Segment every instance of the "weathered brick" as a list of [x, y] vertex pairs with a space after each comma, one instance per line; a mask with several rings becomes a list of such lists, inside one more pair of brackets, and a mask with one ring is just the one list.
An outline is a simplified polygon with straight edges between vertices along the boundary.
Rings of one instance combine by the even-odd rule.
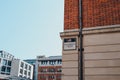
[[[120, 24], [120, 0], [81, 0], [83, 1], [82, 8], [83, 25], [83, 27], [93, 27], [102, 26], [111, 25]], [[79, 29], [79, 0], [65, 0], [65, 6], [64, 21], [64, 28], [65, 30], [72, 29]]]

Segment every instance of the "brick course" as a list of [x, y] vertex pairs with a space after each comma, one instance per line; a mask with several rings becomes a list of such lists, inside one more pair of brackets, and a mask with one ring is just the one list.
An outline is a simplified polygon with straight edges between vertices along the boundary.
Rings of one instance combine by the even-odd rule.
[[78, 13], [79, 7], [78, 9], [79, 3], [78, 5], [78, 0], [65, 0], [65, 7], [64, 20], [64, 29], [67, 30], [65, 29], [70, 29], [79, 28], [79, 11]]
[[[120, 0], [82, 0], [83, 2], [82, 6], [83, 12], [82, 10], [83, 14], [82, 12], [83, 21], [83, 25], [84, 29], [86, 27], [93, 27], [102, 26], [111, 25], [120, 24]], [[65, 6], [64, 21], [64, 30], [75, 29], [79, 29], [79, 0], [65, 0]]]

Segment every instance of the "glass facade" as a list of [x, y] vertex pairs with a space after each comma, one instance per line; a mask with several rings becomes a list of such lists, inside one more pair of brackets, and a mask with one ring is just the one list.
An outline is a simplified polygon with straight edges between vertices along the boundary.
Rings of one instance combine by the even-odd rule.
[[11, 69], [12, 61], [14, 57], [15, 56], [13, 56], [10, 54], [4, 51], [0, 51], [0, 66], [1, 64], [0, 69], [0, 74], [9, 75], [10, 75]]

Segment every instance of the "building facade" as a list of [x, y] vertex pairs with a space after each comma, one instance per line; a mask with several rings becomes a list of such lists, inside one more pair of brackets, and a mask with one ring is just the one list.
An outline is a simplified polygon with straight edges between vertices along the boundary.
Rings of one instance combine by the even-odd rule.
[[52, 56], [48, 57], [42, 56], [37, 56], [38, 71], [38, 78], [37, 76], [38, 79], [36, 80], [61, 80], [62, 72], [61, 74], [62, 68], [62, 57], [60, 56]]
[[[63, 73], [62, 80], [64, 80], [120, 80], [120, 63], [119, 65], [120, 57], [120, 31], [120, 0], [65, 0], [64, 17], [64, 31], [60, 33], [61, 39], [63, 40], [62, 59], [62, 75]], [[82, 79], [81, 78], [81, 73], [82, 75]], [[82, 59], [81, 57], [82, 55]], [[81, 65], [82, 63], [82, 67]]]
[[32, 80], [33, 74], [33, 65], [30, 64], [26, 62], [19, 59], [15, 59], [13, 55], [5, 51], [1, 50], [0, 53], [0, 80]]
[[33, 78], [33, 65], [30, 64], [26, 62], [19, 59], [14, 59], [12, 62], [11, 75], [11, 77], [17, 76], [23, 78], [21, 77], [25, 78], [25, 80], [26, 80], [29, 79], [27, 80], [32, 80]]
[[37, 80], [36, 76], [37, 78], [37, 66], [36, 61], [38, 60], [34, 59], [25, 59], [27, 60], [23, 60], [26, 62], [32, 65], [33, 65], [33, 80]]
[[14, 56], [7, 52], [1, 50], [0, 53], [0, 79], [5, 79], [11, 75], [11, 73], [12, 61], [14, 58]]

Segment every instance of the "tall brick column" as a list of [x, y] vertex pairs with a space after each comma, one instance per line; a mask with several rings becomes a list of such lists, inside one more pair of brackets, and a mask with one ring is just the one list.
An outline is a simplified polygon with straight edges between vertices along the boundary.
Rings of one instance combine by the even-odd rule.
[[[82, 29], [83, 39], [83, 49], [84, 47], [83, 56], [83, 74], [84, 80], [120, 80], [120, 63], [119, 65], [120, 59], [120, 0], [82, 0], [82, 23], [83, 31]], [[63, 46], [62, 53], [63, 57], [62, 62], [63, 73], [62, 80], [79, 80], [78, 77], [79, 72], [78, 69], [79, 49], [80, 45], [79, 28], [79, 0], [65, 0], [64, 15], [64, 31], [60, 33], [60, 35], [63, 41]]]

